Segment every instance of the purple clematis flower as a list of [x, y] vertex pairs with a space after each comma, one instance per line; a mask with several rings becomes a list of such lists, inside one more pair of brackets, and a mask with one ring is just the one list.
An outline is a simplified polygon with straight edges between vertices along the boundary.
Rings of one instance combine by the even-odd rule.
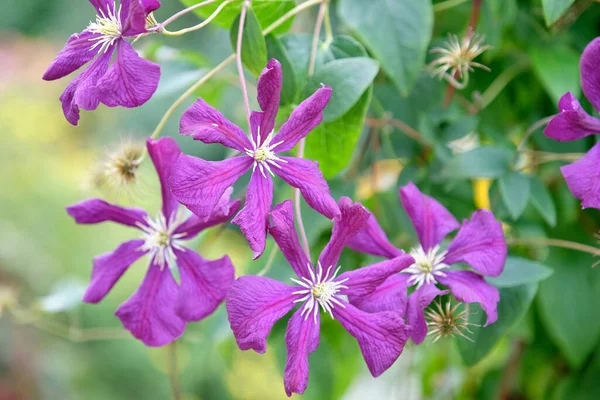
[[[544, 132], [546, 136], [561, 141], [568, 141], [580, 139], [587, 136], [600, 133], [600, 119], [590, 116], [581, 106], [579, 101], [568, 91], [560, 100], [558, 105], [560, 113], [550, 121]], [[571, 164], [562, 167], [561, 170], [572, 193], [575, 197], [582, 201], [582, 207], [586, 208], [590, 207], [600, 209], [600, 187], [597, 183], [600, 179], [600, 143], [598, 143], [581, 159]], [[596, 110], [600, 111], [600, 36], [588, 44], [583, 53], [580, 62], [581, 87], [585, 95]]]
[[[228, 287], [234, 279], [234, 268], [228, 256], [213, 261], [205, 260], [197, 253], [182, 246], [184, 242], [194, 238], [204, 229], [227, 221], [239, 208], [239, 200], [229, 201], [232, 190], [226, 192], [208, 219], [202, 221], [194, 215], [183, 221], [177, 212], [178, 204], [169, 191], [166, 182], [174, 164], [181, 152], [176, 142], [171, 138], [163, 138], [157, 141], [147, 139], [148, 152], [155, 166], [161, 183], [163, 203], [161, 212], [156, 219], [151, 218], [145, 211], [137, 208], [125, 208], [107, 203], [100, 199], [92, 199], [67, 207], [67, 211], [79, 224], [92, 224], [109, 221], [140, 229], [141, 238], [122, 243], [116, 250], [94, 258], [90, 284], [83, 299], [87, 303], [97, 303], [103, 299], [128, 268], [132, 264], [146, 254], [150, 255], [150, 265], [145, 278], [137, 292], [118, 308], [116, 313], [126, 329], [148, 346], [162, 346], [178, 338], [183, 332], [187, 321], [197, 321], [211, 314], [225, 298]], [[177, 284], [170, 270], [178, 266], [181, 284]]]
[[[79, 34], [73, 34], [44, 74], [43, 79], [49, 81], [59, 79], [70, 74], [85, 64], [91, 62], [67, 87], [60, 97], [65, 118], [73, 125], [77, 125], [80, 117], [80, 107], [86, 110], [95, 110], [101, 102], [109, 107], [122, 106], [130, 108], [140, 106], [150, 99], [156, 90], [160, 76], [160, 66], [140, 57], [125, 38], [139, 35], [146, 32], [146, 17], [161, 6], [159, 0], [121, 0], [118, 8], [115, 0], [89, 0], [97, 12], [96, 20]], [[109, 68], [113, 53], [117, 53], [115, 59]]]
[[[362, 310], [373, 312], [400, 310], [404, 312], [408, 323], [413, 327], [411, 338], [417, 344], [422, 342], [428, 333], [423, 311], [436, 296], [446, 294], [449, 290], [441, 290], [436, 287], [438, 283], [447, 287], [457, 300], [467, 303], [479, 302], [487, 315], [487, 325], [497, 321], [497, 304], [500, 299], [498, 290], [484, 280], [484, 276], [499, 276], [503, 270], [507, 254], [507, 247], [501, 225], [489, 210], [477, 210], [470, 220], [464, 220], [461, 226], [445, 207], [429, 196], [422, 194], [414, 184], [410, 183], [400, 189], [401, 202], [416, 230], [420, 245], [410, 252], [415, 261], [410, 267], [389, 278], [368, 296], [349, 296], [350, 302]], [[354, 250], [382, 257], [391, 258], [404, 253], [391, 244], [374, 216], [371, 216], [366, 226], [349, 241], [348, 246]], [[440, 252], [440, 244], [447, 235], [458, 228], [461, 228], [446, 250]], [[453, 264], [466, 263], [478, 272], [449, 269]], [[407, 297], [407, 289], [411, 286], [417, 286], [412, 294]]]
[[256, 259], [264, 252], [268, 220], [273, 198], [273, 183], [271, 176], [277, 175], [290, 185], [300, 190], [309, 206], [332, 220], [339, 212], [338, 206], [330, 194], [329, 188], [318, 167], [318, 163], [305, 159], [278, 155], [290, 150], [315, 127], [322, 121], [322, 112], [330, 100], [331, 88], [325, 85], [298, 106], [276, 135], [274, 129], [276, 116], [279, 108], [282, 83], [282, 72], [280, 63], [272, 58], [260, 75], [257, 86], [259, 104], [263, 112], [251, 112], [251, 137], [246, 136], [242, 130], [200, 98], [183, 114], [180, 124], [180, 133], [190, 136], [205, 143], [220, 143], [243, 154], [223, 161], [211, 162], [183, 154], [176, 163], [170, 183], [175, 198], [202, 219], [208, 216], [226, 188], [232, 185], [243, 175], [252, 168], [252, 172], [247, 192], [245, 206], [232, 222], [238, 225], [248, 241]]
[[414, 260], [408, 255], [399, 252], [397, 257], [336, 276], [339, 270], [338, 261], [345, 244], [366, 223], [370, 213], [358, 203], [352, 203], [350, 199], [342, 197], [339, 204], [341, 214], [335, 217], [331, 240], [322, 252], [316, 268], [312, 266], [307, 256], [301, 249], [294, 226], [293, 208], [290, 200], [275, 206], [271, 213], [272, 221], [269, 230], [298, 278], [292, 278], [293, 286], [262, 276], [242, 276], [232, 284], [227, 295], [226, 306], [231, 327], [239, 347], [243, 350], [252, 349], [259, 353], [266, 352], [266, 339], [275, 323], [296, 306], [301, 305], [289, 320], [285, 338], [288, 356], [284, 374], [284, 384], [287, 395], [304, 392], [308, 383], [308, 355], [316, 350], [319, 343], [320, 327], [320, 309], [337, 319], [348, 332], [356, 338], [372, 376], [378, 376], [390, 367], [400, 355], [412, 329], [404, 323], [401, 312], [367, 313], [356, 308], [345, 300], [345, 296], [366, 296], [388, 278], [412, 264]]

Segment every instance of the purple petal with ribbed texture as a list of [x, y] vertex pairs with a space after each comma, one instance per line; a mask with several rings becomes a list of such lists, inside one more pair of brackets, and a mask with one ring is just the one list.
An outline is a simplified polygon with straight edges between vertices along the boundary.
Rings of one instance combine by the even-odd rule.
[[276, 174], [291, 186], [299, 189], [309, 206], [326, 217], [332, 219], [339, 214], [339, 209], [335, 201], [331, 196], [329, 188], [327, 183], [318, 167], [318, 163], [310, 160], [290, 157], [279, 157], [287, 162], [285, 163], [280, 163], [281, 168], [272, 168], [273, 172]]
[[252, 146], [248, 138], [240, 128], [228, 120], [218, 111], [212, 107], [202, 99], [200, 98], [184, 112], [180, 121], [179, 132], [184, 135], [189, 136], [208, 144], [219, 143], [223, 145], [245, 153], [245, 149], [252, 149]]
[[273, 131], [275, 124], [275, 119], [277, 115], [280, 103], [280, 96], [282, 85], [282, 71], [280, 63], [275, 59], [271, 59], [261, 73], [258, 79], [257, 86], [257, 99], [262, 112], [260, 120], [260, 131], [262, 141]]
[[125, 40], [118, 40], [116, 47], [116, 58], [106, 74], [98, 81], [95, 90], [98, 97], [102, 103], [110, 107], [121, 106], [129, 108], [137, 107], [142, 105], [148, 101], [156, 91], [160, 77], [160, 65], [141, 58], [133, 48], [130, 43]]
[[490, 276], [497, 276], [502, 273], [506, 261], [507, 253], [507, 246], [501, 223], [495, 219], [493, 213], [487, 210], [478, 210], [472, 216], [470, 220], [464, 220], [462, 225], [458, 233], [449, 246], [443, 262], [450, 265], [460, 262], [466, 263], [483, 275]]
[[297, 287], [289, 286], [270, 278], [259, 276], [241, 276], [229, 288], [226, 299], [226, 307], [231, 328], [240, 349], [245, 350], [252, 349], [259, 353], [264, 353], [266, 349], [266, 340], [274, 324], [295, 306], [293, 302], [301, 296], [292, 293], [301, 289]]
[[500, 300], [500, 295], [498, 289], [486, 282], [482, 276], [470, 271], [445, 271], [446, 277], [438, 276], [437, 278], [438, 282], [448, 287], [455, 298], [459, 301], [466, 303], [480, 303], [487, 316], [486, 326], [493, 323], [497, 320], [497, 305]]
[[351, 271], [345, 272], [335, 279], [335, 281], [341, 281], [347, 279], [343, 284], [348, 289], [342, 289], [339, 293], [350, 296], [348, 298], [366, 296], [372, 293], [390, 277], [407, 268], [414, 263], [413, 257], [407, 254], [405, 254], [389, 260], [382, 261], [374, 264]]
[[59, 79], [73, 72], [94, 58], [98, 49], [91, 50], [91, 48], [96, 42], [91, 40], [99, 35], [85, 30], [79, 34], [72, 34], [64, 47], [52, 62], [44, 74], [42, 79], [49, 81]]
[[213, 210], [209, 218], [205, 220], [200, 220], [196, 215], [192, 215], [173, 232], [176, 234], [184, 234], [181, 238], [183, 240], [189, 240], [195, 237], [203, 230], [223, 223], [227, 221], [238, 211], [240, 204], [240, 200], [229, 200], [234, 189], [230, 187], [225, 192]]
[[130, 331], [132, 335], [148, 346], [158, 347], [172, 342], [183, 334], [186, 322], [175, 313], [178, 297], [179, 288], [168, 267], [161, 271], [160, 265], [152, 264], [149, 269], [140, 287], [127, 301], [120, 306], [115, 314], [121, 321], [126, 329]]
[[584, 94], [596, 109], [600, 111], [600, 72], [599, 68], [600, 62], [600, 38], [596, 38], [587, 45], [582, 55], [580, 62], [581, 84]]
[[262, 175], [257, 169], [252, 174], [247, 189], [245, 205], [232, 221], [232, 223], [238, 225], [240, 229], [249, 242], [250, 247], [253, 252], [253, 260], [261, 256], [265, 249], [268, 223], [268, 216], [271, 208], [273, 197], [273, 183], [269, 174]]
[[83, 302], [96, 303], [102, 300], [129, 267], [148, 252], [140, 250], [144, 243], [144, 240], [132, 240], [121, 244], [117, 249], [111, 252], [103, 254], [94, 258], [90, 284], [85, 293], [83, 298]]
[[126, 208], [110, 204], [100, 199], [88, 199], [76, 204], [66, 207], [67, 213], [79, 224], [94, 224], [107, 221], [115, 222], [120, 224], [139, 228], [138, 224], [147, 225], [146, 220], [148, 214], [144, 210], [137, 208]]
[[429, 250], [437, 245], [451, 232], [457, 229], [460, 225], [454, 216], [443, 206], [438, 202], [429, 196], [422, 194], [419, 190], [412, 182], [405, 186], [401, 187], [399, 192], [402, 204], [405, 210], [412, 222], [418, 236], [421, 245], [425, 251]]
[[549, 137], [559, 141], [568, 141], [580, 139], [587, 136], [600, 133], [600, 120], [589, 115], [581, 106], [578, 100], [569, 92], [562, 96], [559, 102], [559, 107], [560, 113], [552, 119], [544, 130], [544, 134]]
[[572, 194], [582, 202], [581, 204], [583, 208], [595, 208], [600, 209], [600, 142], [592, 147], [582, 158], [575, 162], [565, 166], [561, 167], [561, 171], [565, 179]]
[[178, 203], [172, 194], [169, 186], [168, 181], [176, 161], [181, 153], [181, 151], [177, 143], [173, 138], [168, 137], [164, 137], [159, 140], [147, 139], [147, 145], [148, 153], [154, 165], [158, 175], [161, 189], [162, 199], [162, 211], [165, 218], [169, 221], [178, 208]]
[[157, 0], [121, 0], [121, 12], [120, 16], [123, 26], [123, 30], [122, 32], [123, 36], [136, 36], [145, 32], [146, 32], [146, 18], [149, 13], [156, 10], [160, 7], [160, 2]]
[[186, 321], [198, 321], [213, 313], [225, 298], [229, 287], [235, 278], [235, 269], [228, 255], [213, 261], [203, 259], [198, 253], [186, 248], [185, 251], [175, 250], [176, 260], [179, 270], [181, 283], [177, 301], [176, 314]]
[[347, 244], [348, 247], [356, 251], [386, 258], [392, 258], [404, 253], [395, 247], [388, 239], [385, 233], [379, 224], [375, 216], [371, 215], [366, 224], [358, 233], [351, 238]]
[[309, 267], [310, 261], [301, 246], [298, 237], [294, 222], [294, 212], [292, 202], [288, 200], [275, 206], [270, 214], [272, 221], [269, 227], [269, 232], [288, 261], [296, 274], [300, 277], [310, 278]]
[[203, 221], [209, 219], [214, 209], [227, 189], [231, 186], [243, 175], [248, 171], [254, 160], [246, 156], [235, 157], [223, 161], [213, 162], [182, 154], [174, 166], [169, 182], [173, 194], [178, 201], [189, 209]]
[[364, 311], [371, 313], [385, 311], [398, 311], [403, 315], [405, 314], [408, 300], [407, 289], [407, 282], [410, 277], [408, 274], [395, 274], [388, 278], [372, 292], [365, 296], [348, 296], [351, 304]]
[[426, 284], [415, 290], [409, 297], [406, 312], [406, 322], [412, 327], [411, 340], [416, 344], [422, 343], [426, 338], [428, 330], [427, 323], [424, 314], [424, 309], [437, 297], [448, 293], [448, 290], [440, 290], [433, 284]]
[[356, 338], [369, 370], [374, 377], [379, 376], [391, 366], [401, 354], [412, 329], [404, 323], [401, 313], [393, 312], [367, 313], [356, 308], [347, 302], [345, 307], [336, 306], [333, 310], [333, 314], [350, 334]]
[[319, 261], [325, 270], [331, 266], [336, 267], [340, 256], [347, 243], [366, 223], [370, 214], [359, 202], [353, 203], [348, 197], [341, 197], [339, 204], [339, 208], [341, 212], [340, 216], [335, 217], [333, 227], [331, 238], [329, 242], [321, 254]]
[[307, 386], [309, 370], [308, 355], [316, 350], [319, 344], [320, 336], [320, 314], [316, 316], [316, 324], [313, 318], [306, 319], [301, 314], [302, 310], [298, 309], [289, 320], [285, 338], [287, 353], [287, 360], [284, 373], [284, 384], [287, 396], [291, 396], [294, 393], [303, 394]]
[[277, 153], [291, 150], [296, 144], [318, 125], [322, 122], [322, 112], [330, 100], [332, 88], [328, 86], [324, 86], [319, 89], [311, 96], [303, 101], [291, 114], [287, 122], [284, 123], [279, 131], [272, 141], [273, 144], [283, 141], [283, 143], [273, 149]]

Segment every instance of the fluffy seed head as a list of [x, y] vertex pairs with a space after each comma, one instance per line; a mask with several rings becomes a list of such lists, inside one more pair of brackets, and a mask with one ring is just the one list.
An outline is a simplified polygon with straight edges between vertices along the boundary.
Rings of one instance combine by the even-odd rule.
[[458, 335], [472, 342], [474, 341], [466, 335], [473, 333], [468, 326], [481, 326], [468, 321], [468, 312], [466, 308], [460, 311], [458, 309], [462, 303], [458, 303], [452, 308], [450, 300], [443, 307], [438, 300], [435, 304], [435, 309], [431, 308], [426, 311], [427, 323], [429, 329], [428, 336], [431, 335], [434, 343], [443, 337], [450, 337]]
[[449, 38], [445, 46], [433, 48], [430, 52], [439, 55], [430, 65], [433, 69], [433, 74], [440, 77], [449, 72], [452, 76], [456, 75], [458, 78], [462, 78], [475, 67], [489, 71], [488, 67], [482, 64], [472, 61], [486, 50], [492, 47], [484, 44], [485, 36], [475, 33], [472, 35], [468, 35], [461, 40], [455, 34], [449, 34]]
[[102, 187], [115, 188], [118, 190], [129, 190], [133, 188], [137, 182], [137, 175], [144, 150], [140, 144], [128, 141], [121, 143], [121, 146], [114, 151], [108, 153], [105, 159], [100, 164], [95, 177], [95, 182], [97, 186]]

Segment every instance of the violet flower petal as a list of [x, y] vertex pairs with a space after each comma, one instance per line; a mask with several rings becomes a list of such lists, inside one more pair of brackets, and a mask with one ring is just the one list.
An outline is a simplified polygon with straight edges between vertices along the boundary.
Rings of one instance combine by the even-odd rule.
[[226, 190], [236, 182], [252, 165], [253, 159], [246, 156], [241, 156], [217, 162], [206, 161], [198, 158], [182, 154], [176, 163], [169, 181], [173, 195], [178, 201], [189, 209], [203, 221], [207, 220], [210, 216]]
[[569, 91], [562, 96], [559, 102], [559, 107], [560, 113], [551, 120], [544, 130], [544, 134], [549, 137], [558, 141], [568, 141], [580, 139], [590, 135], [600, 133], [600, 120], [589, 115], [581, 106], [578, 100]]
[[272, 168], [273, 172], [276, 174], [291, 186], [299, 189], [309, 206], [326, 217], [332, 219], [339, 214], [339, 209], [335, 201], [331, 196], [329, 188], [327, 183], [318, 167], [318, 163], [310, 160], [291, 157], [279, 157], [285, 161], [285, 163], [280, 163], [281, 168]]
[[582, 55], [580, 62], [581, 84], [583, 92], [595, 109], [600, 111], [600, 71], [598, 67], [600, 64], [600, 38], [596, 38], [587, 45]]
[[412, 277], [408, 274], [394, 274], [387, 279], [371, 293], [365, 296], [348, 296], [351, 304], [364, 311], [371, 313], [385, 311], [398, 311], [403, 315], [405, 314], [408, 301], [407, 288], [408, 286], [407, 281]]
[[371, 314], [360, 310], [347, 303], [345, 308], [336, 306], [333, 310], [334, 316], [352, 336], [356, 338], [367, 365], [372, 375], [376, 377], [382, 374], [395, 362], [402, 352], [405, 344], [409, 337], [411, 330], [410, 326], [405, 325], [402, 316], [399, 312], [383, 312]]
[[146, 226], [146, 219], [148, 215], [144, 210], [137, 208], [126, 208], [110, 204], [103, 200], [97, 199], [89, 199], [67, 207], [66, 208], [67, 213], [79, 224], [94, 224], [107, 221], [115, 222], [124, 225], [139, 228], [139, 224]]
[[175, 250], [176, 260], [180, 274], [180, 287], [175, 311], [177, 315], [186, 321], [198, 321], [213, 313], [225, 298], [229, 287], [236, 277], [234, 267], [228, 255], [213, 261], [205, 260], [197, 253], [189, 249], [182, 250]]
[[294, 212], [292, 202], [288, 200], [275, 206], [270, 214], [273, 222], [269, 225], [269, 231], [272, 236], [285, 257], [290, 264], [296, 274], [300, 277], [310, 278], [309, 267], [310, 261], [301, 246], [298, 237], [294, 222]]
[[275, 59], [271, 59], [261, 73], [258, 79], [257, 86], [257, 100], [262, 111], [260, 119], [260, 123], [261, 143], [257, 144], [260, 146], [266, 137], [274, 130], [276, 117], [280, 106], [280, 96], [282, 85], [282, 71], [280, 63]]
[[232, 223], [238, 225], [246, 238], [253, 253], [253, 259], [257, 259], [263, 254], [266, 243], [268, 220], [269, 212], [271, 208], [273, 197], [273, 183], [269, 174], [262, 175], [257, 169], [252, 174], [247, 189], [245, 205], [232, 221]]
[[351, 238], [347, 244], [348, 247], [356, 251], [369, 254], [380, 257], [391, 258], [404, 254], [404, 252], [395, 247], [388, 239], [385, 233], [378, 223], [377, 219], [372, 214], [366, 224], [358, 233]]
[[121, 12], [120, 16], [123, 26], [122, 35], [127, 37], [136, 36], [145, 32], [146, 32], [146, 18], [149, 13], [156, 10], [160, 7], [160, 2], [157, 0], [121, 0]]
[[278, 153], [291, 150], [296, 144], [318, 125], [322, 122], [322, 112], [329, 102], [331, 95], [332, 88], [326, 85], [319, 89], [311, 96], [303, 101], [298, 107], [294, 109], [287, 122], [284, 123], [279, 131], [272, 140], [273, 144], [283, 141], [283, 143], [274, 148], [274, 152]]
[[116, 58], [106, 74], [98, 81], [95, 90], [100, 101], [104, 104], [110, 107], [121, 106], [129, 108], [141, 106], [149, 100], [157, 89], [160, 77], [160, 65], [141, 58], [133, 48], [130, 43], [122, 39], [116, 43]]
[[206, 144], [219, 143], [223, 145], [239, 151], [244, 154], [246, 149], [252, 149], [252, 146], [248, 138], [240, 128], [228, 120], [218, 111], [200, 98], [184, 112], [180, 121], [179, 132], [184, 135], [193, 137], [195, 140], [199, 140]]
[[444, 239], [446, 235], [455, 230], [460, 226], [455, 217], [443, 206], [438, 202], [429, 196], [422, 194], [419, 190], [412, 182], [405, 186], [401, 187], [399, 192], [402, 204], [405, 210], [412, 222], [418, 236], [421, 245], [426, 252], [437, 245]]
[[301, 297], [292, 293], [299, 290], [298, 287], [289, 286], [270, 278], [259, 276], [242, 276], [232, 283], [226, 296], [226, 306], [229, 322], [237, 343], [241, 350], [252, 349], [259, 353], [264, 353], [266, 349], [266, 340], [274, 324], [295, 306], [294, 300]]
[[93, 259], [93, 267], [91, 275], [91, 282], [84, 295], [83, 301], [89, 303], [97, 303], [103, 299], [129, 267], [148, 252], [140, 250], [145, 240], [132, 240], [121, 244], [118, 248], [113, 251], [98, 256]]
[[561, 171], [573, 196], [579, 199], [583, 208], [595, 208], [600, 209], [600, 142], [592, 147], [582, 158], [575, 162], [561, 167]]
[[424, 310], [437, 296], [441, 296], [449, 292], [446, 290], [440, 290], [433, 284], [425, 284], [413, 292], [408, 298], [408, 303], [406, 311], [406, 321], [413, 329], [410, 336], [412, 341], [416, 344], [422, 343], [426, 338], [428, 330], [427, 323], [424, 314]]
[[464, 220], [462, 225], [458, 233], [449, 246], [446, 255], [444, 259], [444, 263], [450, 265], [461, 262], [466, 263], [483, 275], [488, 276], [497, 276], [501, 274], [504, 268], [507, 255], [507, 246], [501, 223], [495, 219], [493, 213], [487, 210], [478, 210], [472, 215], [471, 220]]
[[43, 76], [43, 80], [50, 81], [59, 79], [70, 74], [94, 58], [97, 52], [97, 49], [91, 50], [95, 42], [90, 41], [98, 35], [85, 30], [78, 34], [74, 34], [70, 36], [65, 46], [56, 57], [45, 72]]
[[181, 151], [177, 143], [173, 138], [168, 137], [164, 137], [158, 140], [147, 139], [147, 145], [148, 153], [154, 165], [158, 175], [161, 189], [162, 199], [162, 212], [168, 222], [171, 218], [177, 211], [178, 203], [172, 194], [168, 184], [168, 180], [172, 172], [175, 163], [181, 153]]
[[115, 1], [113, 0], [89, 0], [89, 1], [96, 10], [98, 14], [105, 13], [103, 14], [107, 15], [109, 8], [109, 6], [111, 11], [115, 3]]
[[340, 256], [349, 239], [355, 235], [366, 223], [371, 214], [358, 202], [354, 203], [348, 197], [341, 197], [339, 203], [340, 215], [335, 217], [333, 227], [331, 238], [321, 254], [319, 261], [325, 271], [331, 266], [335, 269]]
[[307, 319], [301, 315], [302, 309], [298, 309], [289, 320], [285, 338], [287, 353], [287, 360], [284, 373], [284, 384], [286, 393], [289, 397], [294, 393], [303, 394], [308, 384], [309, 366], [308, 359], [308, 355], [316, 350], [319, 344], [320, 334], [320, 314], [316, 316], [316, 324], [312, 317]]
[[437, 276], [438, 282], [448, 287], [455, 298], [459, 301], [466, 303], [480, 303], [487, 316], [486, 326], [493, 323], [497, 320], [497, 303], [501, 300], [498, 289], [486, 282], [482, 276], [470, 271], [445, 271], [446, 276]]
[[148, 346], [162, 346], [172, 342], [182, 335], [186, 326], [186, 322], [174, 313], [178, 298], [179, 287], [168, 268], [163, 270], [156, 264], [152, 264], [149, 269], [140, 287], [127, 301], [120, 306], [115, 314], [121, 321], [126, 329], [130, 331], [132, 335]]

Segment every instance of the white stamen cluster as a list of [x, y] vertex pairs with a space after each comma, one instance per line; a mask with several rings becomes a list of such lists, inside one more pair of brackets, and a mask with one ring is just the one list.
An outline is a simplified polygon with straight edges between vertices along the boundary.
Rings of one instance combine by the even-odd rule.
[[262, 175], [266, 178], [265, 169], [270, 175], [274, 176], [270, 166], [276, 167], [280, 169], [282, 168], [277, 162], [286, 163], [288, 162], [276, 156], [273, 149], [285, 141], [280, 141], [274, 144], [270, 144], [275, 132], [273, 131], [270, 133], [261, 145], [261, 139], [260, 126], [257, 133], [257, 141], [255, 142], [251, 134], [249, 138], [253, 147], [252, 149], [244, 149], [247, 155], [254, 159], [253, 168], [253, 173], [258, 167]]
[[311, 313], [312, 313], [315, 324], [317, 323], [317, 315], [319, 311], [319, 306], [333, 318], [332, 310], [336, 304], [345, 309], [345, 306], [338, 297], [338, 292], [342, 289], [347, 289], [348, 287], [342, 284], [348, 280], [348, 278], [337, 281], [334, 280], [340, 268], [339, 267], [330, 275], [333, 266], [329, 267], [324, 276], [321, 263], [319, 261], [316, 276], [310, 264], [307, 265], [310, 275], [310, 279], [303, 277], [299, 280], [291, 278], [291, 280], [305, 289], [292, 293], [304, 295], [305, 296], [294, 301], [294, 303], [300, 303], [304, 302], [304, 307], [301, 312], [306, 321]]
[[89, 24], [87, 30], [92, 33], [98, 34], [99, 36], [89, 39], [90, 41], [95, 42], [89, 50], [93, 50], [99, 47], [98, 52], [106, 52], [108, 48], [114, 44], [114, 42], [122, 36], [122, 25], [120, 18], [121, 6], [117, 11], [116, 2], [114, 2], [111, 10], [110, 4], [107, 8], [108, 15], [106, 15], [102, 9], [99, 10], [100, 14], [96, 16], [96, 21]]
[[173, 234], [182, 222], [180, 218], [175, 213], [168, 222], [162, 213], [155, 219], [146, 216], [147, 225], [137, 224], [144, 232], [144, 238], [145, 242], [139, 249], [143, 251], [148, 251], [152, 259], [163, 269], [167, 265], [172, 268], [177, 258], [173, 249], [184, 251], [180, 239], [186, 235], [186, 233], [181, 233]]
[[409, 285], [417, 284], [417, 289], [424, 284], [436, 283], [436, 276], [447, 276], [442, 270], [448, 268], [449, 266], [443, 262], [445, 256], [447, 252], [445, 251], [438, 254], [439, 246], [434, 247], [425, 252], [422, 247], [418, 246], [410, 251], [410, 255], [414, 258], [415, 262], [408, 268], [402, 271], [402, 273], [407, 273], [412, 275], [408, 282]]

